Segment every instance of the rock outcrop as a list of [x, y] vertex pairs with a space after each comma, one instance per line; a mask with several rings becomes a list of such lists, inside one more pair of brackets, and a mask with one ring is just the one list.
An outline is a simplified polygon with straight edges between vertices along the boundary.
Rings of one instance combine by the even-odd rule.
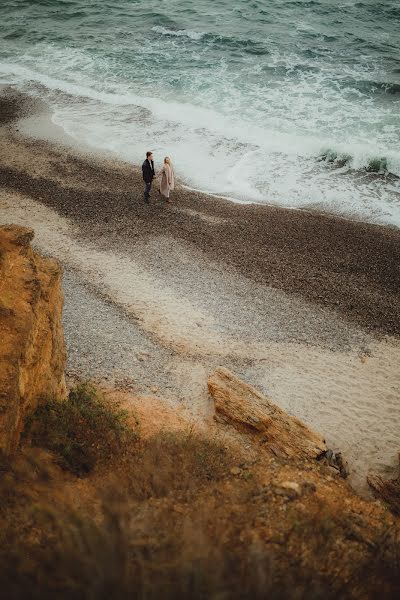
[[376, 474], [370, 473], [366, 479], [376, 498], [383, 500], [395, 515], [400, 516], [400, 453], [398, 454], [399, 462], [397, 476], [393, 479], [385, 479], [381, 476]]
[[214, 399], [216, 412], [238, 429], [249, 431], [259, 435], [261, 440], [276, 454], [286, 457], [310, 458], [315, 459], [327, 450], [325, 441], [320, 435], [313, 431], [298, 419], [291, 416], [277, 406], [251, 386], [247, 384], [225, 368], [219, 367], [208, 381], [208, 387], [211, 394]]
[[61, 286], [62, 271], [60, 265], [54, 260], [42, 257], [33, 251], [30, 245], [34, 235], [33, 230], [11, 225], [0, 228], [0, 451], [8, 455], [17, 448], [25, 417], [34, 409], [40, 401], [50, 397], [60, 400], [66, 396], [66, 388], [64, 374], [66, 358], [62, 324], [62, 314], [63, 298]]

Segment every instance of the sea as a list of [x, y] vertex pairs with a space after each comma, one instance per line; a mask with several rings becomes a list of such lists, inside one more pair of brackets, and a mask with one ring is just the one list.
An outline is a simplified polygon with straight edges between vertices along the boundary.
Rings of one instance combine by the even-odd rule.
[[400, 227], [400, 0], [0, 0], [0, 82], [49, 103], [53, 121], [79, 142], [139, 165], [148, 149], [154, 152], [157, 168], [167, 154], [172, 158], [177, 176], [184, 185], [239, 202], [255, 202], [293, 208], [322, 211], [348, 218]]

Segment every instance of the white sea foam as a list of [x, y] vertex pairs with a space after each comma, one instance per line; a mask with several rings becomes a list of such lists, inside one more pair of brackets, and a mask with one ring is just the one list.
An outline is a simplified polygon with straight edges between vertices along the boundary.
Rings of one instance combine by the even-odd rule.
[[154, 26], [151, 30], [162, 35], [172, 36], [179, 37], [186, 37], [196, 41], [201, 40], [205, 34], [205, 32], [199, 32], [188, 30], [173, 30], [160, 26]]
[[[387, 144], [397, 136], [397, 128], [388, 122], [385, 136], [374, 135], [371, 140], [353, 124], [359, 122], [360, 110], [374, 128], [382, 115], [368, 98], [362, 98], [356, 103], [339, 88], [324, 88], [325, 81], [331, 74], [322, 70], [316, 75], [305, 74], [294, 81], [286, 79], [276, 88], [259, 86], [259, 66], [253, 65], [254, 77], [246, 89], [249, 99], [244, 105], [242, 94], [235, 79], [222, 61], [212, 75], [219, 84], [209, 85], [210, 72], [196, 74], [196, 81], [185, 81], [186, 87], [194, 86], [194, 92], [180, 97], [175, 94], [160, 98], [155, 88], [147, 85], [145, 94], [141, 87], [113, 74], [113, 63], [100, 62], [81, 50], [38, 44], [14, 61], [0, 63], [0, 81], [17, 84], [22, 90], [45, 98], [54, 109], [53, 120], [76, 139], [134, 162], [139, 162], [147, 148], [152, 147], [159, 161], [165, 153], [173, 156], [177, 173], [186, 184], [205, 191], [243, 201], [263, 202], [298, 208], [316, 208], [358, 219], [400, 225], [400, 181], [369, 175], [362, 171], [374, 159], [385, 157], [388, 170], [400, 176], [400, 150]], [[296, 55], [280, 56], [272, 52], [268, 63], [274, 68], [297, 69], [299, 61]], [[346, 165], [340, 169], [316, 158], [328, 150], [331, 154], [346, 158]], [[372, 73], [361, 68], [358, 77], [370, 77]], [[177, 30], [170, 34], [183, 36], [193, 32]], [[99, 70], [108, 76], [99, 79]]]

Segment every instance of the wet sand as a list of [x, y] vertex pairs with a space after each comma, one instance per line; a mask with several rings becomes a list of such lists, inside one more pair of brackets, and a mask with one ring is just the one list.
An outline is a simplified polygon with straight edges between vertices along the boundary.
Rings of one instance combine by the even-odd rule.
[[365, 473], [370, 469], [390, 472], [399, 449], [400, 334], [400, 235], [399, 230], [354, 222], [325, 215], [254, 205], [240, 205], [178, 188], [171, 206], [163, 204], [154, 192], [150, 206], [143, 205], [140, 171], [132, 166], [99, 156], [86, 156], [74, 149], [27, 137], [14, 129], [28, 129], [16, 118], [30, 115], [37, 109], [28, 101], [8, 97], [0, 102], [3, 125], [0, 138], [0, 222], [15, 222], [34, 227], [39, 250], [57, 257], [65, 265], [65, 323], [70, 375], [100, 379], [160, 395], [169, 402], [182, 404], [198, 418], [210, 418], [211, 410], [205, 379], [216, 365], [227, 366], [271, 396], [279, 405], [325, 434], [331, 445], [347, 454], [352, 470], [351, 483], [365, 492]]

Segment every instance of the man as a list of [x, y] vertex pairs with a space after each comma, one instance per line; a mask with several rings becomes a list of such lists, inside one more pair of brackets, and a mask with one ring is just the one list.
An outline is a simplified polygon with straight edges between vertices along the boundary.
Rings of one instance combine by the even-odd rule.
[[155, 176], [153, 156], [152, 152], [146, 152], [146, 159], [142, 165], [142, 169], [143, 179], [145, 184], [144, 193], [144, 202], [149, 204], [149, 199], [152, 181]]

